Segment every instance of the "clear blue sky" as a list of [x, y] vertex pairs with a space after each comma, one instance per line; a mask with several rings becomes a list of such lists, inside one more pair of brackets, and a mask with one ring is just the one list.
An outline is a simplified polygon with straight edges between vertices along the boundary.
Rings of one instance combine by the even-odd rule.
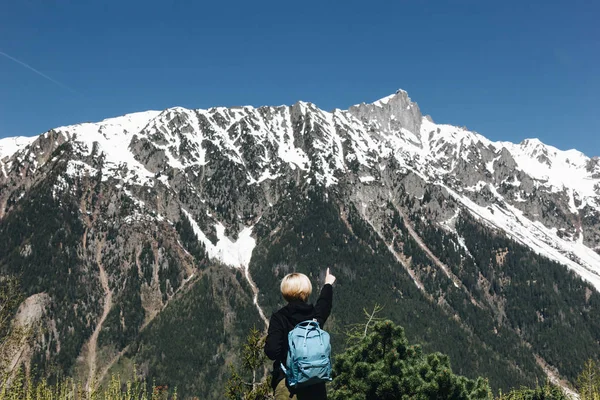
[[[532, 136], [562, 149], [576, 148], [591, 156], [600, 155], [600, 1], [498, 1], [484, 0], [462, 1], [353, 1], [139, 1], [20, 0], [3, 2], [0, 18], [0, 137], [38, 134], [56, 126], [100, 119], [132, 112], [178, 106], [202, 108], [219, 105], [281, 105], [304, 99], [328, 110], [376, 100], [402, 88], [436, 121], [469, 127], [494, 140], [519, 141]], [[21, 61], [45, 76], [39, 74], [8, 57]]]

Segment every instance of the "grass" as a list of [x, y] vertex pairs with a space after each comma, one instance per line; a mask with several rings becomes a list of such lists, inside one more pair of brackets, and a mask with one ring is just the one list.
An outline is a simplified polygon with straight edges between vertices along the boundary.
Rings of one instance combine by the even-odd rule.
[[34, 383], [25, 377], [21, 369], [9, 384], [5, 378], [1, 384], [0, 391], [0, 400], [177, 400], [176, 389], [171, 391], [167, 386], [149, 385], [143, 381], [135, 379], [122, 382], [120, 375], [112, 375], [107, 385], [103, 389], [87, 390], [84, 384], [72, 379], [66, 379], [56, 384], [50, 385], [45, 381]]

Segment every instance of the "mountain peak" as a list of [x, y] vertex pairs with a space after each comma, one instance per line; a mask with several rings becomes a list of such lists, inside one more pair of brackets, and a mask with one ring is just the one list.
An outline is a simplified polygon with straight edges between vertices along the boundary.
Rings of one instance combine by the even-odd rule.
[[371, 104], [383, 106], [384, 105], [394, 101], [394, 100], [403, 99], [410, 101], [410, 97], [409, 99], [408, 94], [405, 90], [401, 89], [398, 89], [395, 93], [391, 94], [380, 99]]
[[520, 146], [525, 147], [537, 147], [544, 146], [545, 148], [545, 144], [538, 139], [536, 138], [529, 138], [522, 140], [519, 144]]
[[380, 130], [390, 133], [404, 128], [416, 135], [420, 134], [420, 130], [422, 119], [422, 115], [416, 102], [412, 102], [406, 91], [399, 89], [395, 93], [369, 104], [363, 103], [349, 107], [348, 111], [356, 117], [364, 121], [369, 121], [376, 124]]

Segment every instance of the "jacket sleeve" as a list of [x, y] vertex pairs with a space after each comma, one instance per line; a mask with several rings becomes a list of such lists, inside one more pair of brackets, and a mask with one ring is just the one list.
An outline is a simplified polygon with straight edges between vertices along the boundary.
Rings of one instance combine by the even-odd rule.
[[333, 289], [331, 284], [325, 284], [321, 290], [320, 295], [315, 305], [315, 317], [319, 323], [322, 328], [330, 314], [332, 309]]
[[267, 337], [265, 341], [264, 349], [265, 353], [269, 359], [274, 360], [282, 360], [282, 353], [284, 348], [284, 344], [285, 336], [284, 327], [280, 319], [273, 314], [270, 320]]

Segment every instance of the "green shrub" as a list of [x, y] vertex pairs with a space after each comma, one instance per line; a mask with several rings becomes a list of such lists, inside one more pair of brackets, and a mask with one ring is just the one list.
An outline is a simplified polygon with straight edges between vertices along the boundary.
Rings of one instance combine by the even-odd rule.
[[334, 363], [334, 378], [330, 398], [334, 400], [441, 399], [448, 400], [491, 399], [491, 391], [488, 382], [481, 378], [473, 380], [453, 374], [448, 357], [440, 353], [424, 354], [419, 345], [409, 345], [402, 328], [387, 320], [375, 324], [371, 333], [367, 334], [361, 341], [353, 345], [337, 357]]

